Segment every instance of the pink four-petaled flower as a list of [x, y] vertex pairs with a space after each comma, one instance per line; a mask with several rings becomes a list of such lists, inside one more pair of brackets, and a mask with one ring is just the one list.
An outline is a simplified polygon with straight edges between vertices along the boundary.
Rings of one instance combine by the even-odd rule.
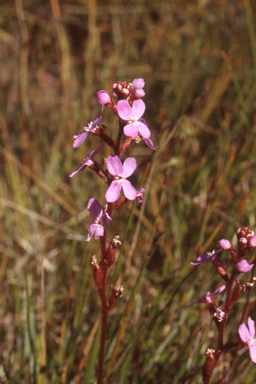
[[135, 137], [140, 133], [143, 138], [146, 139], [150, 137], [151, 133], [147, 126], [140, 120], [143, 115], [145, 111], [145, 103], [140, 99], [134, 101], [132, 107], [129, 104], [127, 100], [122, 100], [118, 101], [117, 106], [117, 110], [120, 118], [128, 123], [124, 127], [124, 132], [126, 136], [131, 137]]
[[88, 235], [86, 241], [90, 241], [93, 235], [94, 233], [95, 235], [95, 239], [97, 239], [100, 237], [104, 236], [104, 225], [108, 224], [112, 220], [106, 211], [106, 213], [103, 213], [103, 211], [102, 207], [99, 202], [96, 198], [91, 198], [88, 203], [87, 209], [88, 209], [91, 215], [94, 219], [94, 223], [89, 226], [88, 231]]
[[117, 155], [110, 155], [107, 160], [107, 165], [109, 173], [113, 176], [113, 180], [110, 185], [106, 192], [105, 197], [108, 202], [114, 202], [117, 200], [122, 188], [124, 194], [127, 199], [132, 200], [136, 198], [137, 191], [132, 185], [126, 178], [132, 175], [137, 165], [135, 158], [127, 158], [123, 164]]
[[255, 333], [255, 323], [249, 316], [248, 321], [248, 329], [245, 324], [240, 325], [238, 331], [241, 339], [244, 344], [248, 345], [251, 359], [255, 364], [256, 362], [256, 339], [254, 339]]

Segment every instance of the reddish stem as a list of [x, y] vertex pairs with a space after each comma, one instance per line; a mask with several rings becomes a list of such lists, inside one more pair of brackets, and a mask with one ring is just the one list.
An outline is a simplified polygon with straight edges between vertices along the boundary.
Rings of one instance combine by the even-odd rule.
[[[102, 306], [102, 321], [101, 334], [100, 347], [99, 358], [98, 369], [97, 384], [101, 384], [102, 382], [102, 378], [104, 361], [104, 357], [105, 345], [107, 330], [107, 319], [108, 313], [106, 301], [106, 293], [105, 289], [106, 285], [104, 283], [102, 289], [99, 289], [99, 293], [101, 298]], [[103, 281], [106, 281], [107, 271], [104, 271], [104, 277]]]

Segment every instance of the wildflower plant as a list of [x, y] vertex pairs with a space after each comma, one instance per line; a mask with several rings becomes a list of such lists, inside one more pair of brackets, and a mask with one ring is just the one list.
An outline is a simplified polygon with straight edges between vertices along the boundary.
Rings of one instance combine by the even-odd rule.
[[[108, 270], [115, 261], [116, 249], [121, 243], [119, 236], [115, 236], [111, 241], [108, 236], [108, 229], [113, 211], [129, 201], [137, 200], [137, 205], [143, 202], [145, 190], [144, 188], [137, 190], [128, 179], [135, 171], [137, 166], [136, 158], [130, 157], [123, 159], [124, 152], [132, 143], [139, 143], [142, 139], [151, 149], [156, 150], [154, 145], [150, 139], [151, 133], [146, 122], [142, 117], [146, 108], [145, 104], [141, 99], [145, 94], [144, 87], [145, 83], [143, 79], [135, 79], [131, 84], [124, 81], [113, 84], [113, 94], [117, 99], [117, 104], [114, 98], [109, 95], [107, 91], [102, 90], [97, 93], [97, 101], [101, 106], [100, 111], [95, 120], [89, 123], [82, 132], [74, 136], [75, 140], [73, 146], [75, 148], [81, 145], [90, 134], [100, 137], [103, 142], [98, 148], [93, 150], [84, 160], [80, 166], [69, 175], [72, 177], [86, 168], [89, 168], [97, 174], [107, 185], [107, 189], [105, 195], [106, 202], [101, 203], [94, 197], [89, 200], [87, 207], [94, 221], [88, 228], [88, 235], [86, 240], [89, 241], [95, 236], [95, 240], [100, 239], [101, 245], [101, 259], [99, 262], [94, 254], [92, 258], [91, 264], [93, 268], [94, 283], [98, 287], [102, 308], [102, 322], [100, 348], [99, 355], [97, 384], [102, 383], [105, 344], [107, 329], [107, 319], [109, 311], [115, 307], [119, 298], [122, 297], [124, 289], [122, 285], [115, 287], [110, 283], [110, 295], [108, 299], [106, 289]], [[119, 127], [116, 141], [110, 137], [106, 125], [99, 126], [103, 113], [104, 106], [111, 108], [118, 122]], [[94, 160], [94, 156], [102, 153], [105, 144], [112, 148], [113, 154], [109, 155], [107, 159], [102, 158], [100, 163]], [[123, 140], [124, 135], [129, 138]], [[124, 196], [120, 196], [122, 190]]]
[[[222, 353], [235, 347], [235, 352], [232, 356], [236, 356], [241, 345], [248, 345], [251, 359], [256, 364], [256, 350], [255, 327], [255, 323], [249, 316], [248, 321], [248, 329], [245, 324], [240, 325], [238, 331], [239, 337], [235, 336], [233, 339], [228, 341], [224, 344], [224, 332], [231, 309], [237, 302], [245, 291], [253, 288], [256, 279], [254, 276], [251, 282], [241, 284], [238, 278], [241, 274], [247, 273], [252, 270], [254, 264], [248, 264], [246, 258], [256, 247], [256, 234], [246, 226], [238, 229], [236, 233], [238, 242], [236, 251], [229, 240], [223, 239], [219, 241], [220, 249], [216, 251], [210, 252], [203, 256], [199, 256], [195, 262], [191, 262], [191, 265], [198, 266], [207, 261], [211, 261], [217, 272], [226, 283], [221, 286], [212, 293], [208, 292], [199, 299], [188, 305], [189, 307], [197, 303], [202, 303], [206, 305], [213, 320], [216, 325], [218, 333], [217, 344], [214, 348], [208, 348], [206, 352], [206, 359], [202, 369], [203, 383], [209, 384], [214, 368]], [[231, 257], [232, 268], [229, 274], [227, 270], [230, 264], [222, 261], [220, 257], [223, 251], [228, 252]], [[223, 294], [222, 301], [218, 304], [214, 301], [213, 296]], [[226, 383], [224, 377], [221, 383]]]

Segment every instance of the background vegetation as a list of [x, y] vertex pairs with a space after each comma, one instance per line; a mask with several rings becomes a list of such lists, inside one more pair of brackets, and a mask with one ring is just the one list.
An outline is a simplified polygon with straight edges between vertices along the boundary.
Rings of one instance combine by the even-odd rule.
[[[139, 185], [143, 177], [147, 192], [144, 206], [139, 207], [128, 204], [115, 213], [110, 230], [111, 235], [120, 234], [123, 245], [109, 281], [124, 284], [125, 293], [117, 308], [110, 312], [105, 365], [106, 383], [162, 383], [200, 383], [206, 347], [215, 347], [216, 330], [204, 305], [185, 306], [208, 291], [213, 291], [222, 284], [211, 265], [194, 268], [189, 263], [199, 255], [218, 247], [217, 241], [224, 237], [234, 242], [236, 228], [245, 225], [255, 229], [256, 185], [255, 167], [256, 159], [255, 127], [256, 73], [255, 3], [248, 0], [231, 2], [227, 0], [72, 0], [2, 0], [0, 4], [0, 153], [1, 159], [0, 184], [0, 286], [0, 383], [95, 383], [100, 327], [100, 301], [92, 277], [91, 256], [99, 250], [99, 242], [86, 243], [87, 229], [91, 221], [86, 206], [90, 197], [104, 198], [105, 186], [89, 169], [70, 180], [69, 175], [98, 144], [96, 137], [89, 137], [79, 149], [72, 149], [72, 136], [94, 119], [99, 111], [95, 93], [102, 88], [110, 92], [113, 82], [143, 77], [146, 82], [146, 119], [152, 132], [152, 141], [159, 147], [155, 154], [143, 143], [131, 147], [127, 153], [137, 158], [138, 166], [133, 183]], [[235, 383], [255, 383], [256, 370], [245, 347], [236, 364], [232, 366], [232, 354], [226, 353], [219, 362], [213, 381], [217, 382], [225, 375]], [[238, 325], [250, 315], [256, 320], [255, 295], [247, 302], [245, 294], [231, 313], [226, 332], [227, 339], [237, 336]], [[105, 107], [103, 121], [115, 136], [111, 111]], [[252, 278], [249, 274], [240, 278], [243, 283]]]

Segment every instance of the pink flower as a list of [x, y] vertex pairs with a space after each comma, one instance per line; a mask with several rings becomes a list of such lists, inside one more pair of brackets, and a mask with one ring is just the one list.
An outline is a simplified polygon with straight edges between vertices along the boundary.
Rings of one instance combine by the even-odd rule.
[[186, 306], [189, 307], [196, 303], [204, 303], [208, 304], [212, 302], [212, 301], [211, 297], [216, 295], [216, 294], [220, 293], [225, 290], [226, 286], [224, 285], [223, 285], [212, 293], [211, 292], [207, 292], [207, 294], [202, 296], [201, 298], [194, 302]]
[[104, 106], [102, 105], [99, 113], [94, 121], [88, 124], [88, 127], [84, 127], [84, 131], [78, 134], [73, 136], [73, 137], [75, 140], [73, 144], [74, 149], [75, 148], [80, 146], [88, 136], [89, 132], [95, 132], [97, 129], [97, 125], [102, 118], [103, 108]]
[[82, 163], [82, 165], [70, 174], [69, 177], [73, 177], [75, 175], [79, 172], [80, 172], [88, 166], [90, 166], [94, 164], [94, 161], [92, 159], [96, 154], [100, 152], [103, 147], [104, 147], [105, 143], [102, 143], [97, 149], [93, 151], [86, 157]]
[[109, 104], [111, 101], [111, 99], [107, 91], [103, 90], [102, 90], [98, 92], [97, 93], [97, 101], [100, 102], [98, 103], [102, 105]]
[[88, 203], [87, 209], [88, 209], [92, 217], [95, 219], [93, 224], [90, 225], [88, 229], [88, 235], [86, 241], [90, 241], [93, 235], [94, 233], [95, 235], [95, 239], [97, 239], [100, 237], [104, 236], [104, 225], [108, 224], [112, 220], [108, 214], [107, 212], [103, 214], [103, 210], [102, 207], [97, 199], [93, 198], [91, 198]]
[[221, 249], [216, 251], [214, 249], [212, 252], [208, 252], [208, 253], [202, 256], [200, 256], [198, 257], [196, 262], [190, 262], [190, 264], [194, 265], [198, 265], [206, 261], [213, 260], [218, 256], [216, 255], [222, 251]]
[[127, 199], [132, 200], [136, 198], [137, 191], [132, 185], [126, 178], [132, 175], [137, 165], [135, 158], [127, 158], [123, 164], [117, 155], [110, 155], [107, 160], [107, 165], [109, 173], [113, 176], [113, 180], [106, 192], [105, 197], [108, 202], [114, 202], [117, 200], [122, 188], [124, 194]]
[[236, 268], [238, 272], [240, 272], [244, 273], [248, 272], [253, 268], [254, 264], [248, 264], [248, 263], [245, 259], [237, 263]]
[[249, 316], [248, 320], [248, 324], [249, 330], [244, 323], [241, 325], [239, 327], [238, 331], [241, 339], [244, 344], [249, 346], [249, 351], [251, 359], [255, 364], [256, 362], [256, 339], [254, 339], [255, 333], [255, 323]]
[[149, 138], [151, 134], [149, 129], [144, 123], [139, 120], [143, 115], [145, 111], [145, 103], [140, 99], [134, 101], [132, 107], [129, 104], [127, 100], [122, 100], [118, 101], [117, 106], [117, 110], [119, 115], [121, 119], [128, 123], [124, 126], [124, 132], [126, 136], [131, 137], [135, 137], [140, 133], [143, 138]]

